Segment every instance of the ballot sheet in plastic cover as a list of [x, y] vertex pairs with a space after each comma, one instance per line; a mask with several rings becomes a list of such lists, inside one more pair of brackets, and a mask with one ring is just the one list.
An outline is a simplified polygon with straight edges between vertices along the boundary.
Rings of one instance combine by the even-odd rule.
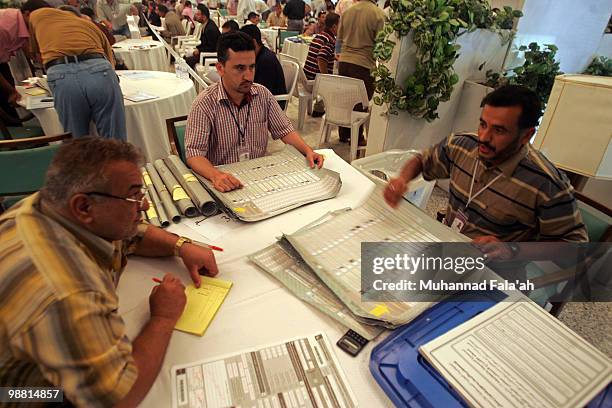
[[214, 188], [211, 182], [201, 177], [199, 178], [205, 185], [222, 203], [233, 215], [244, 221], [257, 221], [277, 215], [306, 204], [335, 197], [341, 188], [341, 181], [339, 173], [323, 168], [310, 169], [304, 156], [292, 146], [287, 146], [281, 152], [251, 160], [218, 166], [217, 169], [231, 174], [241, 181], [244, 187], [225, 193], [221, 193]]
[[324, 334], [319, 333], [312, 335], [204, 361], [172, 367], [172, 396], [174, 408], [194, 407], [211, 408], [231, 407], [302, 408], [351, 408], [357, 406], [355, 398]]
[[586, 406], [612, 379], [612, 361], [532, 301], [501, 302], [461, 325], [421, 347], [420, 352], [462, 397], [471, 407], [520, 407], [565, 408]]
[[312, 270], [294, 251], [290, 244], [284, 239], [249, 256], [251, 261], [278, 280], [290, 291], [300, 299], [313, 306], [348, 328], [358, 333], [363, 337], [369, 340], [376, 338], [383, 330], [382, 328], [362, 323], [359, 318], [353, 314], [331, 290], [322, 282]]
[[384, 201], [381, 188], [376, 188], [361, 207], [348, 211], [331, 213], [308, 228], [304, 228], [286, 237], [293, 247], [319, 277], [343, 302], [354, 314], [363, 318], [377, 320], [386, 327], [393, 328], [410, 321], [432, 305], [428, 302], [402, 302], [398, 301], [380, 302], [361, 302], [361, 242], [461, 242], [467, 239], [439, 223], [411, 204], [402, 200], [397, 209], [391, 209]]

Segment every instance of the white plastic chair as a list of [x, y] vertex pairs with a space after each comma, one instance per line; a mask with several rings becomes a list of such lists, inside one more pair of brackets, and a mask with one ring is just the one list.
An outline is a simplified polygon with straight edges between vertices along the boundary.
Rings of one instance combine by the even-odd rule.
[[299, 65], [293, 61], [285, 60], [280, 62], [283, 70], [287, 92], [287, 94], [279, 95], [275, 95], [275, 99], [278, 101], [286, 101], [284, 109], [285, 113], [286, 112], [296, 87], [297, 82], [300, 69]]
[[[312, 91], [315, 80], [308, 80], [304, 74], [303, 69], [299, 69], [298, 82], [295, 88], [293, 95], [298, 97], [298, 130], [302, 130], [305, 121], [306, 113], [312, 114], [312, 106], [313, 100]], [[280, 61], [291, 61], [299, 65], [299, 61], [296, 57], [282, 53], [277, 54]]]
[[[358, 141], [359, 129], [361, 125], [368, 127], [370, 115], [369, 108], [369, 102], [364, 82], [362, 80], [348, 77], [326, 74], [318, 74], [315, 80], [312, 96], [321, 96], [325, 105], [325, 113], [321, 127], [319, 146], [320, 147], [328, 140], [333, 125], [351, 128], [350, 151], [349, 161], [355, 160], [358, 150], [364, 150], [366, 146], [358, 147]], [[366, 112], [358, 112], [352, 110], [358, 103], [369, 110]]]
[[195, 70], [200, 77], [206, 82], [210, 85], [211, 84], [217, 82], [219, 78], [217, 72], [216, 74], [215, 66], [218, 61], [216, 52], [200, 52], [200, 62], [196, 65]]
[[189, 47], [194, 48], [200, 44], [200, 40], [201, 32], [203, 28], [203, 24], [195, 21], [195, 27], [191, 35], [179, 36], [173, 37], [173, 41], [176, 39], [177, 43], [174, 48], [178, 53], [184, 55], [185, 49]]

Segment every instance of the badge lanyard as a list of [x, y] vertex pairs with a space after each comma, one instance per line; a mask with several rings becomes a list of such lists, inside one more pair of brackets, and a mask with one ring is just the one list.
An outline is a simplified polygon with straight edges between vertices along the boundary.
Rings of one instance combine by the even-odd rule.
[[[237, 127], [239, 135], [239, 161], [245, 161], [250, 159], [250, 152], [246, 144], [246, 122], [244, 128], [241, 128], [238, 120], [234, 114], [232, 108], [232, 106], [228, 104], [228, 108], [233, 119]], [[251, 106], [249, 101], [248, 106], [246, 121], [248, 122], [250, 116]], [[241, 111], [238, 108], [238, 118]]]
[[472, 200], [473, 200], [477, 197], [484, 191], [488, 188], [496, 181], [501, 177], [502, 173], [499, 174], [481, 189], [478, 191], [473, 195], [472, 195], [475, 177], [479, 164], [479, 160], [476, 160], [474, 167], [472, 178], [470, 186], [469, 194], [465, 209], [467, 209]]

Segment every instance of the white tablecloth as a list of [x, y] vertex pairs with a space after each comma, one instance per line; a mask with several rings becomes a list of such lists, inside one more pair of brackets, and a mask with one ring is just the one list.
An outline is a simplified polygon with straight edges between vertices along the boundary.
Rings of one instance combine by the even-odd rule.
[[[373, 183], [330, 150], [321, 150], [326, 157], [325, 167], [340, 172], [342, 179], [342, 188], [336, 198], [298, 208], [273, 218], [255, 223], [242, 223], [233, 231], [216, 239], [214, 243], [224, 248], [224, 252], [216, 253], [220, 272], [219, 277], [234, 282], [233, 287], [210, 326], [202, 337], [174, 331], [161, 371], [141, 407], [171, 407], [171, 366], [178, 364], [183, 364], [236, 352], [251, 347], [281, 342], [287, 339], [323, 331], [333, 344], [345, 333], [347, 329], [295, 297], [275, 280], [247, 261], [246, 256], [275, 242], [275, 238], [283, 233], [291, 233], [330, 211], [350, 207], [355, 207], [362, 203], [374, 187]], [[153, 286], [152, 277], [161, 277], [166, 271], [178, 274], [186, 284], [191, 281], [181, 262], [174, 259], [151, 259], [134, 257], [130, 259], [127, 269], [122, 276], [118, 289], [120, 304], [119, 311], [126, 323], [128, 334], [133, 340], [148, 319], [148, 296]], [[370, 374], [368, 367], [370, 353], [376, 342], [372, 342], [354, 359], [334, 346], [334, 351], [353, 391], [361, 407], [392, 407], [391, 403]], [[180, 223], [170, 227], [172, 232], [197, 238], [198, 234]]]
[[295, 57], [299, 60], [301, 68], [303, 67], [307, 58], [309, 46], [309, 44], [303, 43], [298, 43], [288, 40], [290, 39], [285, 39], [283, 43], [282, 49], [282, 53], [290, 55]]
[[[134, 70], [168, 71], [170, 64], [165, 50], [160, 42], [146, 39], [128, 39], [115, 43], [112, 47], [115, 54], [123, 60], [128, 68]], [[136, 49], [137, 46], [149, 46], [152, 48], [144, 49]]]
[[[120, 78], [120, 85], [124, 96], [132, 94], [139, 91], [158, 96], [158, 98], [141, 102], [134, 102], [124, 99], [127, 129], [128, 141], [141, 148], [148, 161], [167, 157], [170, 151], [165, 121], [170, 118], [187, 115], [196, 96], [196, 92], [192, 81], [187, 79], [178, 79], [174, 73], [149, 71], [131, 71], [117, 71]], [[64, 132], [62, 125], [54, 108], [32, 110], [47, 135], [59, 134]], [[125, 77], [126, 74], [144, 72], [149, 74], [153, 77], [146, 79], [133, 79]], [[26, 101], [22, 100], [21, 104], [25, 105]]]

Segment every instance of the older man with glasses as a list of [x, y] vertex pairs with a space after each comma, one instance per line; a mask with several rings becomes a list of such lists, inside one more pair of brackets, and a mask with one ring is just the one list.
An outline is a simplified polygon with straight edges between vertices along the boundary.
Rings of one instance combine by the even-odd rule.
[[48, 170], [44, 188], [21, 201], [0, 217], [0, 342], [4, 345], [0, 353], [0, 384], [9, 387], [58, 387], [63, 389], [64, 397], [74, 406], [136, 406], [146, 396], [160, 369], [173, 329], [185, 306], [184, 286], [179, 278], [169, 273], [153, 289], [149, 299], [150, 318], [136, 338], [129, 339], [122, 319], [118, 312], [118, 298], [115, 290], [129, 254], [155, 257], [175, 255], [181, 258], [197, 287], [200, 283], [200, 273], [214, 275], [218, 272], [214, 257], [210, 250], [193, 244], [189, 239], [174, 235], [142, 222], [142, 212], [150, 207], [144, 196], [141, 172], [142, 156], [133, 145], [117, 140], [87, 137], [73, 140], [60, 148]]

